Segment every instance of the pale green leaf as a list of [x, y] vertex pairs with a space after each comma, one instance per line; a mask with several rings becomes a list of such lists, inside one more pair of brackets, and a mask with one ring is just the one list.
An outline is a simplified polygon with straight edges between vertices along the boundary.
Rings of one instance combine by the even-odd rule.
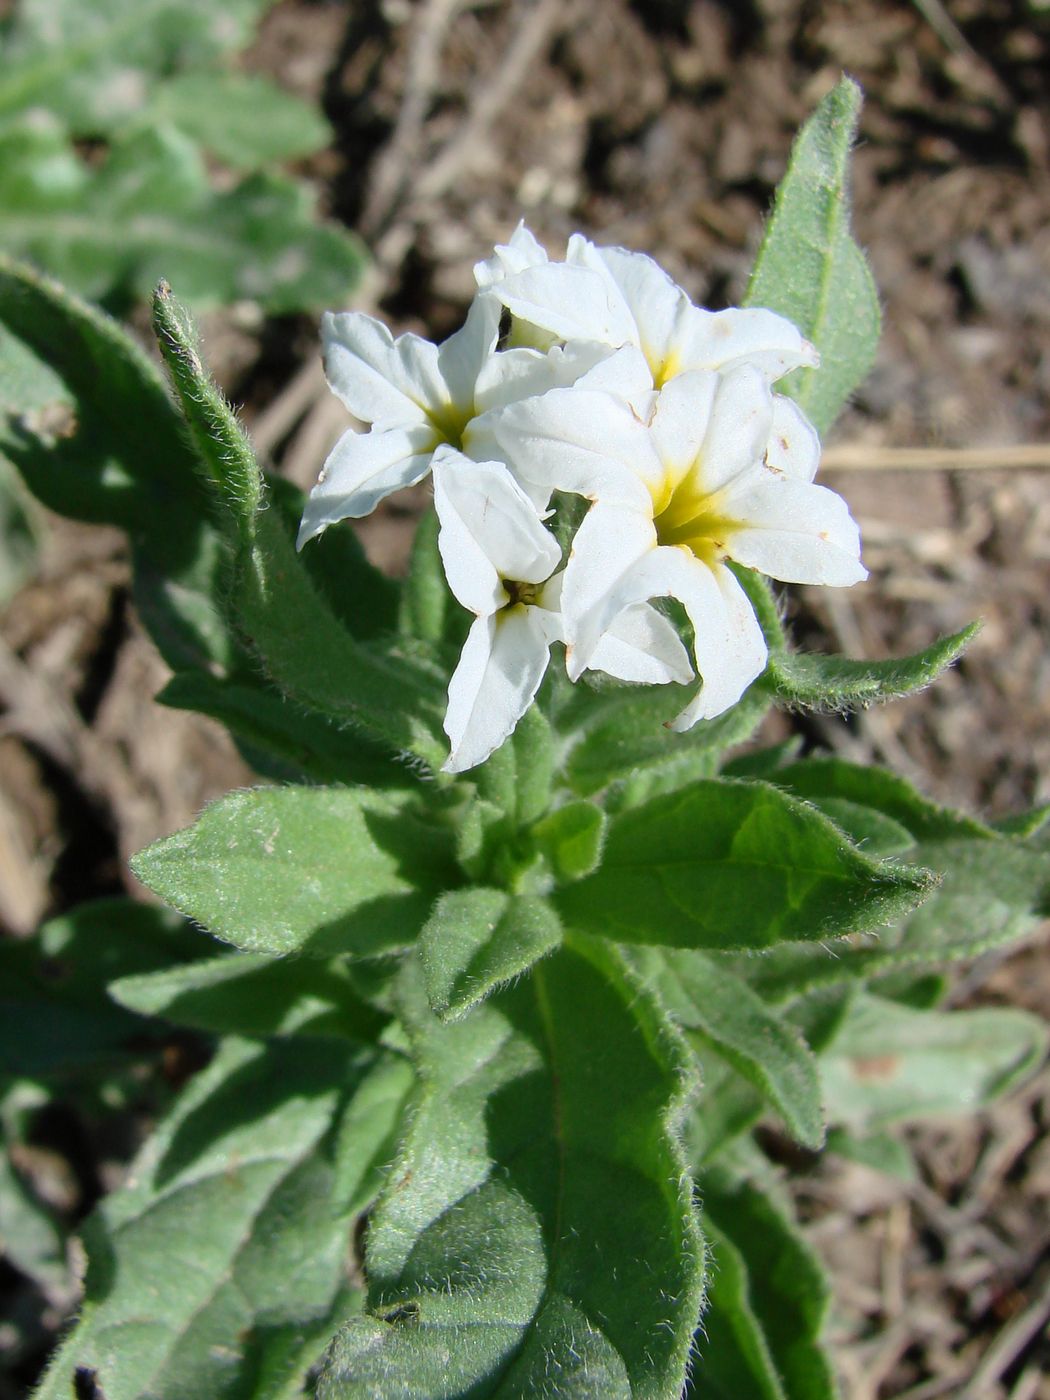
[[438, 899], [420, 934], [419, 949], [428, 996], [437, 1015], [450, 1019], [461, 1016], [499, 986], [520, 975], [560, 943], [562, 926], [548, 903], [538, 896], [512, 895], [500, 890], [477, 887], [447, 892]]
[[985, 1008], [946, 1012], [918, 1011], [873, 995], [857, 999], [838, 1036], [821, 1057], [821, 1073], [825, 1088], [829, 1120], [865, 1133], [891, 1122], [923, 1118], [937, 1114], [972, 1112], [1003, 1094], [1036, 1068], [1046, 1054], [1048, 1031], [1042, 1020], [1016, 1009]]
[[131, 860], [136, 876], [168, 903], [241, 950], [280, 956], [294, 952], [324, 958], [341, 952], [360, 958], [411, 946], [442, 886], [456, 881], [448, 833], [424, 821], [407, 797], [346, 788], [276, 788], [234, 792], [209, 806], [194, 825], [148, 847]]
[[170, 123], [232, 167], [250, 169], [311, 154], [329, 144], [333, 132], [319, 110], [259, 75], [228, 71], [180, 73], [157, 86], [147, 112], [151, 120]]
[[333, 1332], [356, 1305], [345, 1285], [345, 1268], [353, 1221], [337, 1194], [337, 1143], [342, 1115], [385, 1058], [339, 1047], [337, 1042], [273, 1042], [267, 1046], [230, 1040], [208, 1068], [196, 1077], [134, 1163], [125, 1186], [109, 1197], [84, 1228], [89, 1263], [79, 1323], [56, 1355], [38, 1392], [39, 1400], [69, 1400], [76, 1371], [85, 1370], [108, 1400], [139, 1400], [144, 1395], [200, 1399], [233, 1393], [263, 1398], [298, 1393]]
[[532, 827], [532, 838], [546, 858], [555, 878], [561, 882], [570, 882], [592, 874], [600, 865], [607, 827], [607, 819], [603, 810], [591, 801], [575, 801], [557, 808]]
[[796, 1028], [776, 1014], [748, 985], [714, 960], [691, 950], [640, 948], [631, 953], [634, 966], [678, 1023], [705, 1041], [772, 1104], [795, 1139], [811, 1150], [820, 1149], [825, 1138], [821, 1087], [816, 1060]]
[[744, 305], [769, 308], [791, 319], [821, 353], [820, 368], [799, 370], [777, 386], [796, 400], [821, 434], [831, 425], [844, 401], [865, 378], [873, 362], [881, 325], [878, 298], [868, 263], [850, 233], [849, 158], [862, 100], [859, 86], [849, 78], [842, 78], [798, 132], [786, 174], [777, 191], [773, 212], [747, 291]]

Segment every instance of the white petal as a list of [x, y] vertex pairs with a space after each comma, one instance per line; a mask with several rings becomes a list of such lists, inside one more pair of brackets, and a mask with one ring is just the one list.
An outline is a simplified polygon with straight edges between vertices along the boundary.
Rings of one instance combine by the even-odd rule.
[[731, 558], [781, 581], [847, 586], [867, 578], [867, 572], [860, 562], [860, 534], [844, 500], [828, 488], [768, 473], [756, 485], [727, 494], [723, 501], [726, 514], [742, 523], [729, 533], [725, 543]]
[[710, 569], [684, 548], [662, 546], [650, 550], [622, 575], [594, 615], [604, 632], [621, 611], [639, 602], [662, 596], [674, 597], [683, 604], [694, 629], [694, 658], [703, 683], [700, 693], [671, 725], [676, 729], [686, 729], [701, 718], [710, 718], [731, 707], [764, 668], [767, 648], [753, 609], [732, 573], [721, 564]]
[[[636, 330], [635, 343], [639, 345], [656, 380], [661, 383], [677, 371], [678, 366], [671, 364], [681, 316], [690, 303], [686, 294], [653, 259], [646, 255], [616, 247], [593, 249], [595, 256], [608, 270], [635, 324]], [[587, 265], [595, 265], [588, 256]]]
[[435, 502], [440, 522], [438, 543], [450, 588], [461, 603], [479, 616], [496, 610], [508, 602], [502, 579], [531, 583], [543, 583], [558, 566], [562, 554], [556, 540], [542, 524], [533, 505], [504, 465], [495, 462], [477, 463], [443, 445], [434, 457]]
[[653, 379], [648, 363], [641, 350], [632, 345], [625, 345], [611, 351], [604, 346], [604, 356], [576, 381], [577, 387], [613, 393], [629, 401], [640, 415], [644, 414], [652, 395]]
[[694, 628], [694, 658], [703, 683], [698, 694], [669, 726], [681, 733], [701, 720], [713, 718], [731, 708], [766, 667], [767, 649], [764, 637], [750, 601], [732, 572], [720, 563], [709, 569], [699, 561], [683, 554], [689, 566], [689, 584], [674, 594], [684, 605]]
[[644, 603], [631, 605], [621, 613], [600, 640], [592, 655], [590, 669], [602, 671], [621, 680], [641, 683], [660, 684], [671, 682], [685, 683], [692, 679], [694, 674], [687, 652], [671, 622], [649, 605]]
[[403, 427], [425, 421], [426, 407], [442, 402], [448, 396], [438, 364], [438, 347], [418, 336], [406, 333], [395, 340], [385, 325], [362, 312], [325, 313], [321, 322], [326, 376], [331, 387], [349, 410], [364, 422], [386, 427]]
[[417, 425], [386, 430], [373, 429], [366, 433], [348, 430], [338, 441], [324, 464], [320, 478], [307, 499], [297, 541], [299, 548], [331, 524], [343, 519], [367, 516], [383, 498], [397, 490], [418, 483], [429, 471], [435, 432], [428, 426]]
[[543, 609], [519, 605], [474, 621], [449, 686], [449, 702], [444, 724], [452, 749], [443, 771], [462, 772], [483, 762], [510, 734], [535, 697], [549, 661], [549, 644], [546, 636]]
[[800, 481], [811, 482], [818, 469], [820, 457], [820, 442], [816, 431], [796, 404], [782, 395], [774, 394], [772, 428], [764, 458], [770, 467]]
[[544, 248], [521, 221], [512, 235], [508, 244], [495, 246], [493, 258], [476, 263], [473, 274], [479, 288], [487, 288], [508, 276], [521, 271], [528, 267], [546, 264], [549, 260]]
[[658, 455], [676, 483], [696, 460], [701, 451], [711, 423], [711, 417], [721, 381], [717, 374], [705, 370], [680, 375], [670, 381], [658, 394], [651, 424], [651, 431]]
[[680, 323], [678, 350], [682, 369], [715, 369], [726, 371], [747, 364], [758, 370], [769, 383], [800, 366], [816, 366], [820, 361], [815, 349], [789, 320], [763, 308], [730, 309], [714, 313], [692, 306]]
[[649, 512], [599, 500], [591, 507], [575, 535], [563, 585], [562, 607], [567, 643], [567, 668], [570, 679], [576, 680], [592, 662], [593, 655], [602, 637], [625, 607], [646, 598], [632, 597], [621, 600], [618, 590], [622, 578], [640, 560], [656, 547], [656, 531]]
[[473, 414], [475, 410], [475, 387], [482, 370], [496, 351], [502, 307], [498, 299], [490, 294], [479, 294], [474, 298], [463, 326], [441, 344], [438, 350], [438, 369], [444, 384], [446, 402], [462, 412]]
[[572, 492], [592, 498], [632, 503], [643, 509], [650, 498], [645, 479], [661, 480], [663, 471], [648, 432], [628, 403], [613, 395], [576, 387], [554, 390], [542, 396], [511, 405], [500, 411], [495, 431], [507, 460], [511, 463], [516, 475], [540, 490]]
[[493, 290], [513, 316], [565, 340], [585, 340], [598, 341], [613, 347], [634, 342], [635, 328], [621, 301], [615, 301], [605, 278], [590, 268], [558, 262], [527, 268], [493, 285]]
[[706, 493], [718, 492], [741, 475], [753, 470], [763, 462], [773, 422], [772, 394], [760, 373], [751, 366], [744, 366], [721, 376], [718, 386], [701, 454], [700, 484]]
[[[479, 376], [475, 393], [475, 405], [478, 414], [544, 393], [554, 388], [574, 385], [602, 362], [618, 352], [611, 352], [608, 346], [597, 342], [574, 342], [563, 347], [557, 346], [546, 352], [525, 348], [512, 349], [498, 352], [488, 358]], [[613, 385], [618, 381], [614, 372]]]

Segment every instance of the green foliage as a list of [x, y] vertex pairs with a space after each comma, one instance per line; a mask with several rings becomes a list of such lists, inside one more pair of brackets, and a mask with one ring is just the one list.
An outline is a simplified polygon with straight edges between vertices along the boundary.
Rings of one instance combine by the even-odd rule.
[[851, 236], [848, 164], [862, 101], [859, 86], [845, 76], [820, 104], [796, 137], [787, 173], [778, 188], [773, 213], [748, 286], [744, 305], [771, 308], [793, 321], [821, 353], [820, 368], [797, 370], [777, 387], [794, 398], [821, 434], [831, 425], [843, 403], [865, 377], [873, 361], [879, 335], [880, 317], [877, 293], [867, 261]]
[[498, 987], [520, 975], [561, 941], [561, 924], [549, 904], [538, 896], [510, 895], [499, 889], [474, 888], [448, 892], [439, 898], [420, 934], [419, 951], [427, 992], [434, 1011], [445, 1019], [459, 1018]]
[[46, 922], [32, 939], [0, 941], [0, 1075], [66, 1079], [105, 1069], [143, 1052], [143, 1034], [158, 1039], [157, 1030], [106, 999], [106, 985], [114, 976], [164, 969], [205, 952], [200, 940], [172, 913], [119, 898], [84, 904], [71, 914]]
[[421, 818], [412, 797], [350, 789], [293, 787], [235, 792], [211, 805], [193, 826], [155, 843], [133, 858], [136, 876], [173, 906], [241, 950], [281, 956], [296, 952], [324, 958], [340, 953], [366, 957], [411, 946], [439, 889], [454, 879], [450, 834]]
[[[340, 1123], [371, 1074], [386, 1069], [382, 1055], [308, 1040], [269, 1044], [231, 1039], [213, 1063], [195, 1079], [140, 1156], [124, 1189], [110, 1197], [84, 1229], [89, 1263], [79, 1327], [51, 1364], [39, 1400], [69, 1396], [74, 1371], [85, 1369], [110, 1400], [130, 1400], [149, 1392], [200, 1396], [236, 1393], [269, 1398], [299, 1393], [307, 1371], [316, 1361], [331, 1331], [356, 1305], [345, 1280], [344, 1261], [352, 1224], [345, 1188], [381, 1141], [369, 1141], [360, 1116], [353, 1154], [341, 1150]], [[381, 1116], [371, 1115], [378, 1134], [389, 1131]]]
[[819, 1344], [831, 1291], [817, 1258], [791, 1220], [786, 1205], [776, 1194], [721, 1167], [701, 1174], [702, 1222], [712, 1255], [706, 1342], [692, 1378], [689, 1395], [720, 1400], [751, 1400], [836, 1400], [837, 1390], [828, 1360]]
[[824, 1141], [824, 1115], [817, 1061], [797, 1029], [771, 1009], [745, 982], [722, 967], [717, 961], [692, 951], [639, 948], [633, 958], [634, 965], [677, 1022], [727, 1062], [772, 1104], [793, 1136], [805, 1147], [818, 1150]]
[[[647, 997], [624, 975], [612, 951], [591, 945], [560, 951], [534, 968], [532, 976], [453, 1026], [436, 1024], [408, 967], [400, 1005], [422, 1081], [398, 1160], [372, 1218], [367, 1240], [368, 1308], [334, 1343], [317, 1390], [325, 1400], [384, 1394], [423, 1397], [545, 1393], [552, 1396], [674, 1396], [680, 1393], [702, 1282], [702, 1250], [671, 1124], [680, 1108], [685, 1063]], [[650, 1281], [641, 1289], [627, 1283], [643, 1277]]]
[[[248, 299], [277, 314], [344, 301], [363, 265], [363, 250], [343, 229], [316, 222], [311, 195], [303, 184], [261, 170], [274, 162], [308, 154], [326, 145], [332, 133], [318, 111], [261, 77], [232, 72], [220, 65], [225, 50], [244, 44], [269, 0], [240, 0], [219, 12], [203, 0], [137, 0], [132, 6], [113, 0], [21, 0], [4, 27], [5, 60], [0, 89], [0, 247], [37, 263], [86, 296], [118, 306], [146, 297], [161, 276], [177, 282], [186, 296], [200, 305]], [[209, 177], [204, 151], [251, 175], [232, 188], [217, 190]], [[102, 163], [87, 163], [74, 143], [84, 137], [108, 142]]]
[[917, 1011], [877, 996], [859, 997], [841, 1031], [821, 1058], [821, 1072], [827, 1098], [829, 1119], [864, 1134], [892, 1122], [954, 1112], [970, 1112], [1000, 1096], [1029, 1074], [1046, 1055], [1048, 1035], [1045, 1023], [1022, 1011], [993, 1008], [952, 1012]]
[[658, 797], [612, 818], [600, 872], [560, 891], [555, 902], [565, 918], [590, 931], [625, 941], [704, 949], [763, 948], [778, 942], [819, 940], [883, 924], [914, 906], [928, 891], [932, 880], [927, 873], [874, 861], [855, 848], [821, 814], [766, 784], [702, 779], [681, 792]]

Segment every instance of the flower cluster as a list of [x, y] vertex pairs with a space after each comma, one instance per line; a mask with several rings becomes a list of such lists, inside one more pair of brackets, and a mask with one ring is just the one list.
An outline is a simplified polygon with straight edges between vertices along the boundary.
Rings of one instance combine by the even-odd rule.
[[[563, 643], [570, 680], [591, 668], [634, 683], [701, 682], [671, 727], [682, 730], [729, 709], [764, 668], [767, 649], [756, 616], [730, 562], [787, 581], [847, 586], [864, 578], [857, 528], [840, 496], [812, 482], [820, 459], [817, 435], [800, 410], [771, 386], [795, 368], [817, 365], [816, 351], [788, 320], [763, 309], [702, 310], [647, 256], [571, 237], [564, 261], [554, 262], [524, 226], [475, 269], [478, 290], [463, 327], [439, 346], [410, 333], [394, 338], [380, 322], [362, 313], [328, 314], [323, 325], [326, 371], [332, 390], [370, 430], [347, 432], [330, 454], [303, 514], [299, 546], [338, 520], [366, 515], [388, 494], [433, 474], [440, 552], [451, 592], [475, 617], [450, 685], [445, 728], [452, 747], [446, 770], [460, 772], [481, 763], [507, 738], [536, 696], [555, 641]], [[566, 557], [549, 527], [562, 492], [590, 501]], [[689, 651], [652, 599], [677, 599], [692, 625]]]

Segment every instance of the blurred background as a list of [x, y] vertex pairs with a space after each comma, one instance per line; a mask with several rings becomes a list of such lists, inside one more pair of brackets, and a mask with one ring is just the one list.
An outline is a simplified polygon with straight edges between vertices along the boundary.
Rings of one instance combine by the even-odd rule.
[[[738, 302], [795, 129], [844, 70], [867, 92], [854, 166], [855, 233], [872, 261], [886, 320], [876, 368], [828, 439], [824, 474], [860, 519], [871, 580], [852, 591], [798, 591], [787, 606], [799, 644], [874, 657], [914, 650], [980, 616], [985, 626], [963, 662], [922, 696], [853, 717], [779, 717], [762, 737], [801, 732], [808, 743], [894, 767], [935, 798], [995, 818], [1050, 796], [1050, 15], [1046, 0], [284, 0], [136, 0], [0, 0], [0, 248], [36, 262], [149, 335], [143, 298], [161, 275], [200, 315], [209, 362], [269, 464], [309, 488], [347, 416], [325, 387], [316, 349], [319, 310], [355, 306], [438, 340], [458, 326], [473, 290], [472, 266], [523, 217], [556, 257], [572, 231], [650, 253], [704, 306]], [[151, 703], [167, 672], [135, 623], [123, 535], [48, 515], [4, 473], [0, 494], [0, 929], [18, 937], [82, 899], [128, 890], [127, 854], [190, 820], [208, 798], [255, 779], [216, 724]], [[1045, 1072], [1018, 1097], [975, 1120], [909, 1130], [920, 1174], [904, 1181], [841, 1159], [792, 1160], [794, 1189], [838, 1287], [833, 1330], [849, 1400], [1050, 1398], [1045, 1330], [1050, 1313], [1050, 1077]], [[117, 1180], [145, 1120], [142, 1110], [113, 1127], [73, 1109], [55, 1110], [20, 1151], [19, 1172], [70, 1226]], [[0, 1260], [0, 1396], [21, 1394], [76, 1293], [66, 1267], [32, 1278]], [[1044, 940], [970, 971], [953, 994], [958, 1004], [1011, 1003], [1046, 1013], [1050, 984]], [[374, 560], [399, 571], [426, 490], [387, 503], [361, 530]]]

